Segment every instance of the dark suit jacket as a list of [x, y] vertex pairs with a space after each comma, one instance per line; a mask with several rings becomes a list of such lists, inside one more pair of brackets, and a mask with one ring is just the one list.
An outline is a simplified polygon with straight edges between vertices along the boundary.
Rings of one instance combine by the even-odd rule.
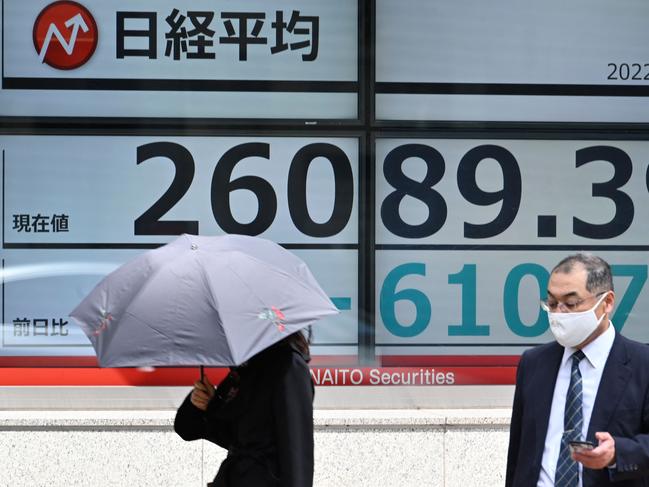
[[250, 359], [246, 365], [238, 368], [220, 383], [205, 413], [190, 403], [190, 393], [179, 409], [175, 419], [174, 429], [184, 440], [206, 439], [228, 450], [228, 458], [222, 463], [214, 483], [215, 487], [311, 487], [313, 483], [314, 455], [313, 426], [313, 385], [306, 357], [290, 346], [281, 342]]
[[[594, 433], [602, 431], [610, 433], [615, 438], [616, 456], [616, 469], [594, 470], [583, 468], [583, 487], [595, 487], [611, 485], [622, 487], [649, 486], [649, 408], [649, 347], [617, 334], [605, 366], [595, 401], [586, 439], [597, 443]], [[518, 368], [511, 424], [506, 479], [506, 487], [535, 487], [539, 477], [552, 400], [556, 379], [564, 348], [554, 342], [528, 350], [522, 355]]]

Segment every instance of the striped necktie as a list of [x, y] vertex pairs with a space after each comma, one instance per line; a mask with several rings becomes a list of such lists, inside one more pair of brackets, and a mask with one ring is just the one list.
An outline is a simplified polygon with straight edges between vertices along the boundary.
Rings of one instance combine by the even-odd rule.
[[564, 432], [561, 439], [561, 444], [555, 476], [555, 487], [578, 487], [579, 475], [578, 463], [571, 459], [568, 441], [581, 440], [583, 425], [582, 394], [582, 379], [579, 367], [579, 362], [586, 356], [580, 349], [572, 355], [572, 364], [570, 382], [566, 398], [566, 402], [564, 414]]

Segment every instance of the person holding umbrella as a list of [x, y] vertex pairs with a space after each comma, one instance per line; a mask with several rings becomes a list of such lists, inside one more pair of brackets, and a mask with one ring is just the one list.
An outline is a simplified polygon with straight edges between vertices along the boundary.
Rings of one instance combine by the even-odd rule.
[[184, 234], [166, 245], [145, 252], [104, 277], [70, 314], [89, 338], [101, 367], [201, 366], [231, 366], [230, 375], [215, 389], [203, 375], [177, 413], [175, 429], [186, 440], [205, 438], [228, 449], [228, 455], [212, 485], [220, 487], [311, 487], [313, 480], [313, 385], [308, 367], [309, 345], [302, 332], [321, 318], [340, 312], [300, 258], [272, 241], [244, 235], [200, 236]]
[[313, 403], [314, 389], [308, 366], [309, 356], [309, 344], [302, 331], [298, 331], [256, 355], [240, 366], [230, 368], [230, 372], [215, 390], [206, 375], [198, 381], [177, 412], [174, 424], [175, 431], [186, 441], [205, 439], [227, 449], [228, 455], [221, 465], [213, 482], [207, 485], [215, 487], [311, 487], [313, 483]]

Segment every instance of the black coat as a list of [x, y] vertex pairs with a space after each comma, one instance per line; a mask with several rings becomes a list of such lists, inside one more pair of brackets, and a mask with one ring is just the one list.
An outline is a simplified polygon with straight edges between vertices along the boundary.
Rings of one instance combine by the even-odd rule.
[[244, 366], [232, 368], [230, 373], [219, 385], [205, 413], [191, 404], [189, 395], [177, 411], [174, 426], [176, 432], [186, 441], [201, 439], [211, 441], [228, 450], [228, 456], [221, 465], [213, 484], [218, 487], [311, 487], [313, 483], [313, 384], [307, 363], [309, 359], [285, 343], [281, 342], [250, 359]]

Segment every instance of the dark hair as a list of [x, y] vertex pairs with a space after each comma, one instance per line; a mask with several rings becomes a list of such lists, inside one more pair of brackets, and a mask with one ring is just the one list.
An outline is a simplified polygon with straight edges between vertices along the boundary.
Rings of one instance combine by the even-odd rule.
[[304, 356], [308, 358], [310, 357], [311, 328], [310, 325], [308, 328], [294, 333], [285, 338], [284, 340], [300, 352]]
[[614, 290], [613, 285], [612, 273], [609, 265], [604, 259], [589, 253], [578, 253], [564, 258], [552, 269], [552, 273], [558, 272], [565, 273], [570, 273], [573, 269], [576, 263], [583, 265], [587, 273], [586, 289], [591, 293], [596, 294]]

